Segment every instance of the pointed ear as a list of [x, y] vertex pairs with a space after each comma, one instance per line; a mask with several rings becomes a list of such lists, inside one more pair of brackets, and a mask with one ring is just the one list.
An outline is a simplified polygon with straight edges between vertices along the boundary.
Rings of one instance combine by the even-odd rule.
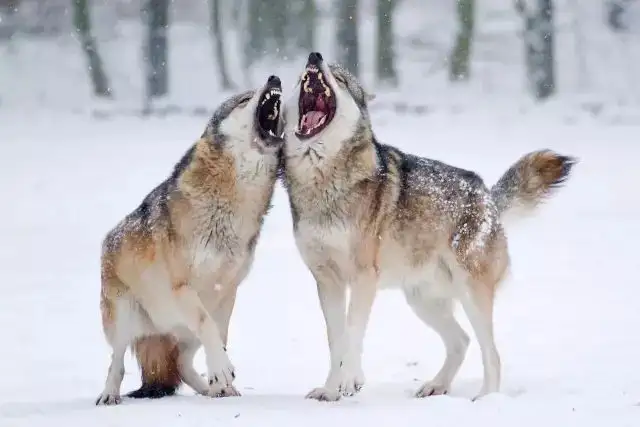
[[371, 93], [365, 92], [365, 99], [367, 103], [369, 103], [374, 100], [375, 100], [376, 96], [375, 94]]

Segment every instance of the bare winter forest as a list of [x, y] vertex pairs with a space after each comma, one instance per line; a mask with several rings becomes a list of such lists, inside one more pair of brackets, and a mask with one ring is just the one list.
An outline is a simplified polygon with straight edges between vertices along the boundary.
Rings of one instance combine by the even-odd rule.
[[292, 79], [310, 50], [320, 50], [331, 60], [343, 63], [395, 108], [421, 111], [441, 105], [514, 101], [542, 101], [561, 97], [588, 101], [589, 106], [634, 104], [640, 96], [637, 76], [640, 70], [640, 2], [629, 0], [352, 0], [4, 0], [0, 1], [0, 101], [2, 108], [52, 108], [58, 110], [135, 112], [205, 110], [217, 101], [222, 92], [248, 87], [266, 73], [277, 72]]

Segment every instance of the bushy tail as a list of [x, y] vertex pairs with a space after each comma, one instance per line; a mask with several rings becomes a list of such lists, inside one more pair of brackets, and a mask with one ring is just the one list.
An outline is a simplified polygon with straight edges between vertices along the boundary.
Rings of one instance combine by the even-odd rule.
[[569, 176], [573, 166], [577, 163], [577, 159], [573, 157], [560, 155], [550, 150], [541, 150], [526, 154], [507, 170], [491, 189], [491, 193], [502, 218], [503, 222], [529, 216], [542, 203], [554, 194], [556, 190], [563, 186]]
[[178, 366], [179, 348], [175, 340], [170, 335], [157, 335], [138, 339], [133, 345], [133, 349], [142, 372], [142, 386], [138, 389], [127, 394], [128, 397], [137, 398], [159, 398], [174, 395], [182, 380], [180, 376]]

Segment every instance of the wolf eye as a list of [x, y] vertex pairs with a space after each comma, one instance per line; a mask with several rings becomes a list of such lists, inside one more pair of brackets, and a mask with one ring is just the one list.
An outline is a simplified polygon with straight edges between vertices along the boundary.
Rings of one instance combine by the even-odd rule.
[[238, 105], [239, 107], [243, 107], [247, 105], [247, 103], [251, 100], [252, 96], [248, 96], [246, 97], [241, 99]]
[[338, 75], [334, 75], [335, 80], [339, 83], [343, 85], [346, 85], [346, 80], [342, 77]]

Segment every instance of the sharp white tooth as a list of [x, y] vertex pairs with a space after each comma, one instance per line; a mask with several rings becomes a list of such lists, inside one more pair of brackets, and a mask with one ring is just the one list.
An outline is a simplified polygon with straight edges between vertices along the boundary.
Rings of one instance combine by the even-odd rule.
[[323, 116], [319, 122], [317, 126], [320, 126], [325, 123], [326, 120], [326, 116]]
[[266, 100], [269, 100], [270, 99], [270, 95], [268, 92], [265, 96]]
[[279, 137], [282, 138], [284, 137], [284, 132], [283, 130]]
[[269, 130], [269, 134], [274, 137], [276, 136], [272, 130]]

